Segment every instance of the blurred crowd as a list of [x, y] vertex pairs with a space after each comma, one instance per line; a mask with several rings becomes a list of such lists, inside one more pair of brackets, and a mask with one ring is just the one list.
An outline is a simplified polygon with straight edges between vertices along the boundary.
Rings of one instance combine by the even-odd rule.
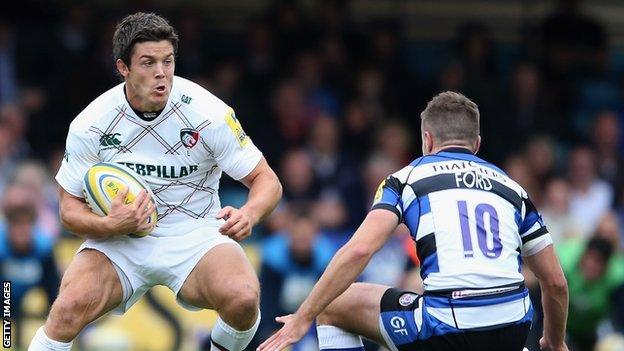
[[[251, 244], [259, 248], [263, 320], [258, 336], [263, 339], [277, 327], [272, 317], [294, 311], [306, 296], [337, 248], [347, 240], [368, 210], [377, 187], [382, 179], [420, 155], [420, 112], [432, 96], [444, 90], [460, 91], [480, 105], [482, 145], [480, 156], [498, 164], [531, 194], [551, 233], [570, 287], [569, 341], [572, 350], [606, 350], [623, 341], [616, 334], [624, 329], [624, 124], [623, 81], [606, 28], [598, 20], [582, 12], [576, 1], [559, 1], [555, 11], [522, 30], [516, 43], [496, 42], [492, 28], [481, 22], [462, 23], [451, 38], [425, 43], [406, 38], [401, 19], [389, 18], [355, 22], [351, 17], [349, 0], [319, 0], [305, 12], [292, 1], [275, 1], [262, 12], [246, 19], [242, 32], [212, 27], [201, 11], [187, 7], [172, 11], [149, 7], [145, 1], [115, 9], [75, 5], [65, 8], [35, 1], [38, 9], [0, 15], [0, 190], [3, 219], [0, 224], [0, 276], [14, 282], [16, 307], [23, 291], [41, 285], [53, 300], [61, 273], [54, 270], [54, 243], [72, 235], [62, 230], [57, 217], [56, 185], [53, 178], [61, 161], [68, 124], [95, 97], [120, 82], [114, 71], [110, 42], [117, 20], [134, 10], [157, 11], [171, 19], [181, 38], [175, 73], [199, 83], [234, 108], [244, 128], [277, 171], [284, 187], [284, 199], [272, 217], [256, 230]], [[361, 280], [419, 289], [418, 260], [405, 228], [400, 226], [394, 239], [375, 256]], [[225, 176], [220, 189], [223, 203], [240, 204], [245, 198], [245, 190]], [[526, 278], [539, 314], [539, 292], [529, 271]], [[304, 350], [316, 348], [313, 331], [296, 348]], [[535, 349], [540, 323], [537, 318], [531, 349]]]

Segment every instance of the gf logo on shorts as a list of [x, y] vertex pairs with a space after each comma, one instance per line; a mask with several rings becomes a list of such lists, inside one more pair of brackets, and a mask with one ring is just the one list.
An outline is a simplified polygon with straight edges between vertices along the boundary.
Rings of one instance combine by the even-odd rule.
[[394, 330], [392, 331], [396, 334], [400, 334], [406, 336], [408, 335], [408, 331], [405, 327], [406, 322], [403, 318], [396, 316], [395, 316], [391, 318], [390, 323], [390, 324]]
[[401, 295], [398, 301], [401, 306], [406, 307], [413, 303], [416, 299], [418, 295], [411, 293], [406, 293], [402, 295]]

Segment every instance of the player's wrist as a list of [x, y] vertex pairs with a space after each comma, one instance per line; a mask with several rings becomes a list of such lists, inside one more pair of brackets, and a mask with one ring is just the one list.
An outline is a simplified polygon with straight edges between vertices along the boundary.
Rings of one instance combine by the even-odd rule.
[[127, 234], [123, 232], [115, 218], [108, 216], [99, 217], [99, 222], [98, 228], [101, 228], [101, 232], [103, 237], [110, 237]]
[[245, 212], [249, 219], [252, 227], [256, 225], [259, 221], [260, 220], [260, 216], [254, 211], [250, 208], [246, 206], [243, 206], [239, 209], [244, 212]]
[[558, 342], [553, 342], [546, 336], [544, 336], [540, 342], [541, 346], [547, 350], [559, 351], [560, 350], [567, 350], [566, 346], [564, 341], [562, 340]]

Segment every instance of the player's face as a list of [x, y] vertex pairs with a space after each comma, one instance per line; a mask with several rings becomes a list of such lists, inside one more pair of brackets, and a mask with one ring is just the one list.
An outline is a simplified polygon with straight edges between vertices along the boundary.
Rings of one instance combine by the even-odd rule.
[[142, 111], [154, 111], [164, 108], [171, 91], [175, 66], [173, 45], [167, 40], [160, 41], [151, 41], [136, 43], [131, 58], [129, 68], [123, 61], [118, 60], [117, 67], [124, 78], [126, 85], [126, 91], [128, 99], [133, 107]]

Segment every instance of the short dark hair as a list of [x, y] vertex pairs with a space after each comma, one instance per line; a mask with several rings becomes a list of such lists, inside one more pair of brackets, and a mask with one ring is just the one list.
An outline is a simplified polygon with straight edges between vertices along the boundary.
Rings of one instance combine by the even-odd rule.
[[32, 223], [37, 219], [37, 213], [36, 209], [34, 205], [29, 205], [25, 204], [23, 205], [15, 206], [11, 206], [4, 209], [4, 214], [7, 222], [10, 224], [14, 223], [18, 221], [25, 220]]
[[592, 251], [597, 253], [600, 258], [605, 264], [609, 262], [613, 252], [613, 244], [607, 239], [597, 236], [593, 236], [586, 244], [586, 252]]
[[113, 52], [114, 60], [121, 59], [126, 65], [130, 65], [131, 56], [132, 56], [135, 44], [140, 42], [168, 40], [172, 44], [175, 56], [177, 54], [178, 44], [178, 36], [175, 30], [166, 19], [153, 13], [147, 13], [139, 12], [127, 16], [118, 23], [113, 38]]
[[426, 108], [421, 114], [421, 120], [423, 128], [432, 132], [437, 138], [440, 144], [451, 140], [473, 141], [479, 137], [479, 120], [480, 116], [477, 104], [472, 101], [462, 94], [450, 91], [446, 91], [437, 95], [428, 103]]

